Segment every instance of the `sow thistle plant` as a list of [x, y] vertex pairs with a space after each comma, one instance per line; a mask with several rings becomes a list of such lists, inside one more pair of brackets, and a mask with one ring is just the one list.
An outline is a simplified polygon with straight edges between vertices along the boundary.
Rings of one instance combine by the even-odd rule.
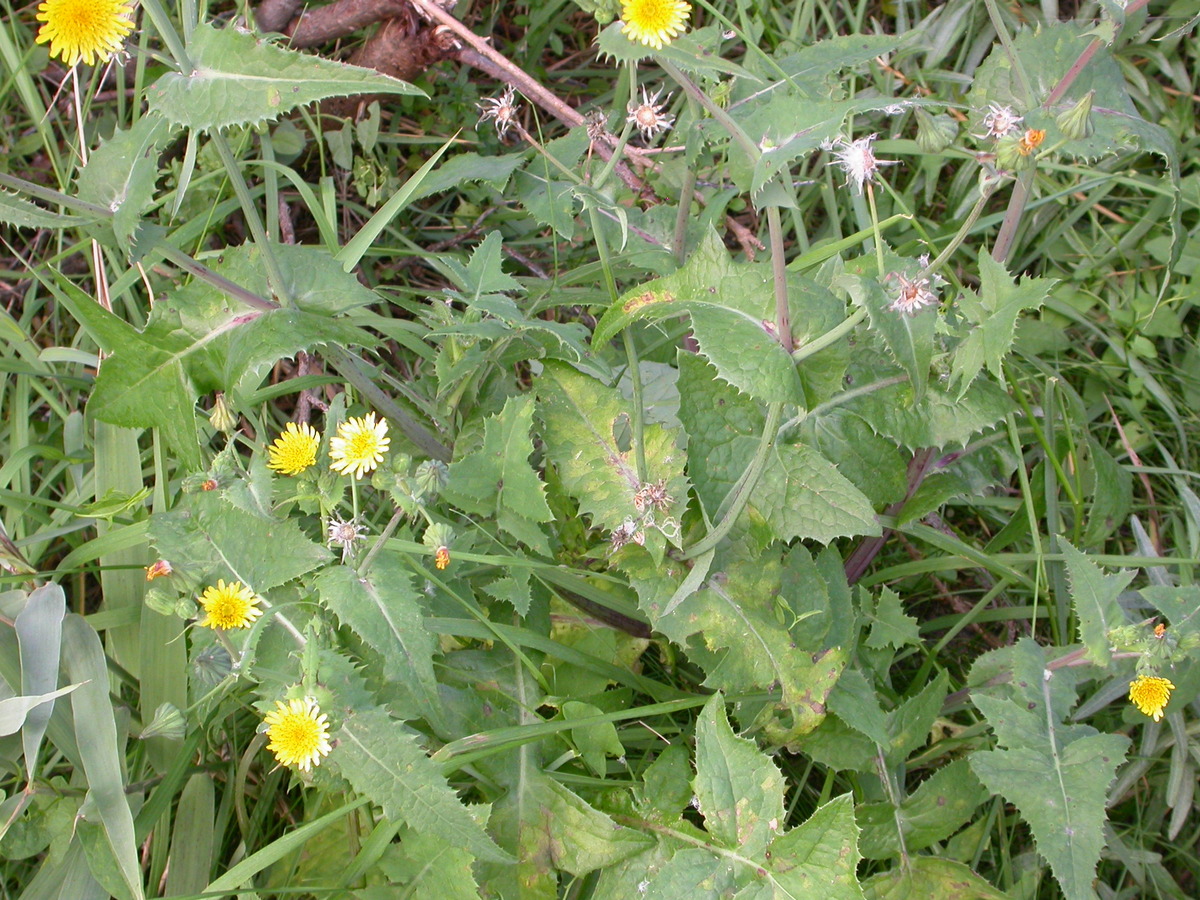
[[[455, 115], [409, 85], [203, 21], [180, 31], [152, 0], [157, 79], [61, 193], [31, 182], [0, 211], [22, 227], [77, 229], [96, 245], [86, 292], [58, 272], [38, 270], [59, 319], [82, 323], [64, 357], [89, 381], [97, 495], [120, 458], [125, 480], [84, 512], [107, 526], [95, 545], [62, 554], [64, 572], [95, 563], [103, 602], [95, 618], [71, 614], [57, 586], [2, 597], [7, 685], [30, 707], [21, 741], [30, 786], [11, 791], [46, 821], [75, 822], [86, 782], [98, 814], [37, 859], [49, 884], [96, 866], [88, 893], [207, 895], [335, 890], [367, 894], [687, 900], [701, 883], [728, 897], [902, 897], [948, 885], [965, 896], [1027, 895], [1036, 876], [1083, 900], [1117, 863], [1103, 855], [1108, 816], [1150, 771], [1130, 756], [1129, 723], [1145, 726], [1139, 757], [1189, 759], [1156, 743], [1194, 703], [1198, 602], [1183, 565], [1150, 577], [1105, 572], [1090, 555], [1122, 545], [1132, 506], [1099, 494], [1123, 464], [1069, 418], [1095, 398], [1022, 361], [1079, 306], [1077, 287], [1060, 285], [1028, 236], [1031, 198], [1091, 191], [1083, 168], [1137, 139], [1179, 169], [1159, 126], [1139, 118], [1113, 51], [1080, 24], [1018, 32], [989, 5], [989, 24], [1004, 38], [952, 96], [916, 92], [902, 36], [848, 35], [741, 33], [758, 13], [668, 0], [580, 1], [601, 22], [597, 64], [620, 66], [586, 117], [482, 40], [471, 50], [505, 86], [468, 113], [522, 139], [495, 159], [448, 139], [378, 211], [307, 189], [333, 139], [314, 133], [311, 149], [279, 152], [322, 100], [365, 93], [403, 97], [403, 114]], [[133, 28], [131, 6], [48, 0], [39, 39], [70, 64], [108, 60]], [[200, 183], [226, 208], [199, 240], [175, 220]], [[979, 611], [1036, 609], [1004, 633], [956, 607], [968, 595]], [[60, 668], [25, 646], [62, 648], [71, 701], [49, 709]], [[68, 737], [48, 765], [79, 790], [42, 785], [40, 743]], [[184, 846], [195, 828], [223, 858], [202, 873]], [[344, 131], [338, 151], [380, 141], [375, 117]], [[472, 31], [423, 0], [416, 9], [467, 43]], [[1095, 103], [1071, 82], [1095, 58]], [[64, 437], [62, 476], [87, 484]], [[158, 161], [171, 146], [187, 149], [165, 174]], [[670, 130], [672, 147], [631, 149]], [[126, 732], [146, 738], [119, 764]], [[942, 605], [962, 630], [941, 636]], [[49, 203], [78, 216], [55, 226]]]

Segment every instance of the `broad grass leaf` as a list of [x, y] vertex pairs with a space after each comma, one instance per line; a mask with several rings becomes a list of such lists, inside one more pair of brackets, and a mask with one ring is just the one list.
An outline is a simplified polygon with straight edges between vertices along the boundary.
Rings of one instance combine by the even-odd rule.
[[927, 900], [1012, 900], [1010, 895], [996, 889], [965, 865], [950, 859], [928, 856], [915, 856], [908, 859], [905, 865], [873, 876], [862, 884], [867, 900], [907, 900], [917, 897]]
[[522, 397], [510, 397], [501, 412], [485, 420], [482, 446], [458, 459], [449, 468], [449, 480], [442, 493], [448, 501], [467, 513], [495, 517], [500, 528], [540, 553], [550, 555], [550, 544], [538, 525], [553, 519], [545, 498], [545, 487], [529, 463], [534, 447], [530, 434], [533, 418], [533, 399], [527, 395]]
[[108, 693], [109, 678], [107, 662], [97, 634], [80, 615], [70, 614], [63, 621], [63, 660], [70, 679], [82, 683], [72, 698], [72, 708], [81, 761], [98, 820], [124, 886], [135, 900], [144, 898], [137, 842], [123, 774], [123, 748], [118, 743], [114, 712]]
[[997, 750], [975, 752], [970, 765], [987, 789], [1013, 803], [1032, 829], [1039, 853], [1046, 859], [1067, 900], [1094, 900], [1092, 885], [1103, 846], [1108, 787], [1131, 742], [1124, 735], [1098, 733], [1090, 726], [1061, 724], [1075, 697], [1071, 673], [1047, 671], [1044, 649], [1026, 637], [1011, 649], [1012, 683], [1005, 696], [991, 696], [975, 690], [971, 698], [996, 733]]
[[379, 654], [384, 676], [390, 688], [400, 691], [405, 699], [398, 710], [403, 718], [425, 718], [436, 727], [442, 723], [441, 708], [433, 666], [433, 656], [437, 648], [434, 636], [425, 627], [419, 595], [413, 585], [411, 571], [396, 554], [385, 552], [377, 556], [366, 577], [360, 577], [350, 566], [332, 565], [318, 574], [313, 583], [320, 596], [322, 604]]
[[1063, 536], [1057, 536], [1058, 549], [1063, 553], [1071, 602], [1079, 621], [1080, 638], [1086, 648], [1087, 659], [1097, 665], [1107, 666], [1111, 659], [1110, 630], [1127, 624], [1129, 618], [1122, 609], [1118, 597], [1129, 586], [1137, 572], [1133, 570], [1124, 570], [1108, 576], [1083, 553], [1076, 549]]
[[424, 96], [424, 92], [410, 84], [375, 71], [300, 53], [261, 41], [253, 35], [233, 27], [218, 29], [205, 22], [195, 26], [187, 50], [193, 64], [189, 72], [168, 72], [146, 90], [149, 108], [175, 124], [199, 130], [214, 130], [236, 125], [256, 125], [322, 99], [365, 93]]
[[403, 822], [412, 828], [437, 837], [450, 846], [461, 848], [478, 859], [508, 864], [513, 860], [491, 840], [447, 783], [439, 766], [430, 760], [417, 741], [417, 735], [378, 707], [357, 711], [347, 716], [336, 735], [338, 746], [330, 761], [360, 794], [371, 799], [390, 820]]
[[[63, 618], [66, 612], [65, 594], [58, 584], [45, 584], [30, 593], [23, 608], [14, 621], [14, 628], [20, 649], [21, 667], [20, 687], [23, 694], [47, 695], [58, 687]], [[38, 754], [55, 705], [48, 701], [44, 706], [31, 707], [22, 717], [23, 722], [16, 726], [22, 729], [22, 745], [27, 773], [32, 784]], [[6, 730], [5, 723], [0, 725], [0, 734], [8, 734], [17, 729]]]
[[170, 854], [166, 877], [166, 890], [164, 896], [182, 896], [201, 892], [208, 884], [212, 865], [215, 827], [215, 790], [213, 778], [207, 773], [191, 775], [180, 794], [172, 832]]

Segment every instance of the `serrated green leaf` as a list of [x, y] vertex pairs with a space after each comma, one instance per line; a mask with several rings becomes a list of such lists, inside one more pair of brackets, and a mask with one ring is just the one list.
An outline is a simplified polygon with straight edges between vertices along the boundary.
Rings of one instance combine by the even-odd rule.
[[988, 789], [1014, 803], [1033, 831], [1039, 853], [1047, 860], [1067, 900], [1092, 900], [1097, 865], [1103, 846], [1107, 789], [1131, 742], [1123, 735], [1101, 734], [1087, 725], [1063, 725], [1061, 720], [1075, 696], [1070, 673], [1047, 670], [1044, 650], [1027, 637], [1012, 648], [1013, 673], [1010, 700], [975, 691], [971, 697], [996, 733], [998, 749], [972, 754], [971, 767]]
[[977, 257], [981, 283], [979, 295], [965, 289], [959, 297], [958, 304], [970, 326], [967, 335], [954, 351], [951, 380], [962, 397], [978, 373], [985, 367], [997, 377], [1001, 376], [1001, 364], [1013, 344], [1017, 318], [1023, 310], [1040, 308], [1057, 282], [1053, 279], [1025, 277], [1018, 286], [1001, 263], [995, 261], [987, 251], [981, 249]]
[[888, 717], [889, 746], [887, 756], [890, 761], [898, 762], [907, 758], [910, 753], [928, 743], [933, 725], [940, 714], [948, 689], [948, 675], [944, 669], [916, 695], [907, 699]]
[[1128, 618], [1118, 602], [1119, 595], [1128, 587], [1137, 572], [1126, 570], [1107, 576], [1086, 555], [1075, 548], [1061, 535], [1057, 539], [1058, 547], [1064, 558], [1071, 600], [1079, 621], [1080, 640], [1085, 644], [1087, 659], [1098, 665], [1107, 666], [1111, 658], [1110, 630], [1127, 624]]
[[[802, 402], [801, 384], [793, 360], [774, 335], [775, 300], [771, 269], [768, 263], [735, 264], [714, 231], [708, 231], [703, 242], [680, 270], [627, 291], [602, 317], [593, 336], [593, 347], [600, 347], [636, 319], [654, 320], [689, 313], [700, 353], [713, 364], [719, 378], [752, 397], [764, 401]], [[797, 276], [796, 290], [826, 290]]]
[[[887, 436], [913, 451], [927, 447], [944, 448], [964, 445], [976, 434], [995, 425], [1013, 408], [1013, 402], [1004, 391], [987, 379], [976, 379], [970, 385], [965, 395], [959, 398], [939, 385], [931, 385], [920, 402], [914, 402], [912, 388], [907, 384], [891, 384], [863, 394], [848, 403], [847, 407], [861, 416], [876, 432]], [[855, 385], [864, 387], [867, 378], [881, 380], [887, 377], [863, 368], [855, 368]]]
[[771, 855], [765, 866], [768, 874], [760, 883], [751, 885], [735, 895], [737, 900], [788, 900], [799, 897], [820, 897], [824, 900], [863, 900], [863, 893], [856, 876], [856, 868], [861, 857], [858, 847], [859, 830], [855, 821], [852, 796], [847, 794], [835, 798], [817, 809], [807, 821], [775, 840], [770, 847]]
[[480, 892], [472, 871], [473, 857], [464, 850], [449, 844], [437, 835], [414, 829], [407, 829], [400, 842], [389, 845], [377, 868], [389, 880], [389, 886], [382, 888], [381, 899], [394, 897], [398, 887], [406, 890], [404, 896], [410, 900], [478, 900]]
[[656, 565], [647, 554], [629, 550], [617, 559], [638, 594], [640, 608], [647, 614], [655, 628], [680, 645], [690, 647], [692, 655], [709, 675], [704, 684], [731, 693], [749, 693], [777, 685], [783, 690], [781, 702], [762, 706], [756, 722], [774, 743], [785, 744], [819, 725], [825, 713], [824, 705], [847, 661], [847, 652], [840, 647], [804, 649], [790, 629], [797, 617], [775, 598], [780, 589], [780, 565], [764, 560], [740, 561], [710, 575], [703, 588], [679, 601], [669, 616], [662, 613], [686, 575], [682, 565], [666, 560]]
[[534, 449], [530, 436], [533, 414], [533, 399], [528, 395], [521, 397], [510, 397], [500, 413], [484, 420], [484, 439], [481, 447], [457, 460], [449, 468], [449, 480], [442, 493], [448, 501], [468, 513], [496, 517], [498, 526], [542, 554], [550, 555], [549, 542], [537, 525], [553, 518], [544, 496], [545, 487], [527, 460]]
[[916, 618], [905, 614], [900, 595], [885, 586], [881, 590], [871, 621], [871, 630], [866, 640], [866, 646], [879, 649], [889, 645], [900, 650], [905, 644], [919, 644], [919, 627]]
[[78, 196], [82, 200], [103, 206], [113, 211], [112, 227], [117, 239], [127, 248], [141, 221], [141, 215], [151, 204], [159, 171], [159, 152], [171, 136], [172, 128], [159, 115], [149, 114], [140, 117], [129, 130], [118, 130], [94, 150], [79, 175]]
[[199, 130], [215, 130], [236, 125], [254, 125], [277, 118], [299, 107], [323, 99], [363, 93], [424, 96], [424, 92], [410, 84], [369, 69], [311, 56], [260, 41], [253, 35], [233, 27], [218, 29], [205, 22], [195, 26], [187, 50], [193, 65], [188, 73], [168, 72], [146, 90], [149, 108], [174, 124]]
[[174, 567], [186, 571], [203, 584], [214, 584], [218, 578], [238, 580], [260, 594], [315, 569], [332, 558], [329, 549], [306, 538], [296, 519], [266, 520], [231, 506], [212, 491], [191, 495], [174, 509], [151, 517], [149, 531], [160, 558], [171, 560]]
[[[891, 309], [893, 297], [889, 296], [880, 280], [874, 261], [862, 260], [856, 267], [859, 271], [849, 270], [835, 280], [835, 285], [843, 288], [867, 312], [871, 330], [882, 339], [884, 346], [895, 361], [908, 375], [915, 399], [918, 403], [923, 398], [928, 380], [937, 316], [932, 310], [919, 312], [910, 316]], [[892, 279], [888, 284], [895, 284], [894, 278], [902, 276], [915, 280], [922, 266], [918, 261], [900, 258], [888, 253], [886, 257], [887, 272], [885, 277]]]
[[[808, 444], [777, 442], [769, 453], [766, 465], [738, 526], [747, 529], [753, 519], [765, 520], [774, 539], [787, 540], [798, 537], [827, 543], [839, 536], [879, 533], [880, 528], [869, 500], [829, 461]], [[708, 515], [715, 518], [728, 493], [754, 458], [765, 422], [765, 413], [755, 401], [712, 378], [714, 370], [692, 354], [680, 354], [680, 419], [689, 435], [689, 470]]]
[[827, 707], [846, 723], [869, 738], [875, 744], [882, 746], [889, 744], [887, 730], [887, 718], [881, 707], [874, 688], [858, 668], [850, 668], [842, 673], [828, 699]]
[[[524, 169], [514, 175], [514, 188], [522, 205], [540, 224], [552, 228], [563, 240], [571, 240], [575, 232], [575, 217], [578, 200], [575, 192], [576, 182], [564, 178], [560, 170], [539, 155], [535, 155]], [[590, 145], [584, 127], [575, 127], [564, 136], [546, 143], [544, 150], [568, 171], [577, 169], [581, 158]]]
[[988, 794], [971, 771], [967, 759], [958, 759], [938, 770], [924, 781], [901, 805], [899, 811], [889, 803], [877, 803], [860, 806], [856, 812], [858, 822], [862, 828], [860, 847], [864, 858], [879, 859], [900, 855], [901, 849], [897, 829], [903, 830], [904, 848], [910, 854], [950, 837], [970, 820], [976, 807], [987, 799]]
[[761, 856], [780, 828], [783, 816], [784, 779], [777, 766], [762, 753], [753, 742], [736, 736], [728, 723], [722, 695], [717, 694], [706, 703], [696, 724], [697, 771], [694, 783], [697, 810], [704, 816], [706, 831], [725, 847], [756, 858]]
[[431, 761], [417, 742], [417, 735], [379, 708], [357, 711], [347, 716], [337, 734], [338, 748], [330, 760], [357, 791], [379, 805], [389, 819], [403, 822], [413, 829], [437, 837], [450, 846], [461, 848], [481, 860], [508, 864], [513, 860], [491, 840], [449, 786], [437, 765]]
[[523, 285], [502, 270], [502, 239], [499, 231], [494, 230], [489, 232], [472, 253], [468, 264], [464, 266], [451, 257], [446, 257], [441, 261], [449, 270], [463, 298], [468, 304], [482, 295], [512, 291], [524, 292]]
[[53, 212], [42, 208], [28, 200], [4, 190], [0, 190], [0, 222], [13, 227], [35, 229], [48, 229], [52, 230], [76, 226], [87, 223], [90, 219], [78, 216]]
[[482, 182], [497, 190], [503, 189], [514, 171], [524, 163], [522, 156], [516, 153], [499, 156], [484, 157], [469, 151], [452, 157], [431, 173], [412, 194], [413, 201], [453, 188], [467, 182]]
[[917, 897], [933, 900], [1011, 900], [1009, 895], [996, 889], [966, 866], [953, 860], [928, 856], [916, 856], [907, 860], [905, 865], [873, 876], [862, 884], [867, 900], [907, 900]]
[[[646, 545], [660, 556], [667, 540], [659, 530], [647, 524], [647, 516], [660, 525], [670, 518], [680, 522], [686, 506], [689, 488], [684, 469], [685, 454], [678, 448], [675, 432], [655, 424], [644, 425], [643, 433], [647, 477], [644, 484], [639, 480], [632, 434], [625, 435], [632, 416], [638, 413], [614, 390], [564, 364], [548, 362], [535, 386], [540, 402], [540, 414], [546, 426], [544, 436], [547, 454], [556, 467], [565, 489], [578, 501], [581, 513], [591, 516], [593, 526], [610, 532], [623, 527], [627, 518], [645, 533]], [[636, 499], [646, 487], [661, 485], [663, 501], [657, 505]]]
[[837, 469], [866, 496], [874, 508], [883, 508], [904, 497], [908, 487], [905, 461], [895, 443], [875, 433], [866, 422], [856, 415], [840, 408], [836, 408], [825, 414], [805, 418], [801, 432], [807, 443], [817, 448], [826, 459], [836, 460]]
[[896, 517], [897, 528], [919, 520], [941, 508], [950, 499], [971, 493], [970, 483], [955, 473], [942, 471], [933, 473], [926, 477], [914, 493], [906, 500]]
[[435, 638], [425, 627], [418, 593], [413, 585], [411, 571], [396, 555], [384, 552], [378, 555], [366, 577], [361, 577], [348, 566], [331, 566], [319, 573], [313, 583], [324, 605], [380, 655], [384, 675], [390, 687], [399, 690], [404, 698], [394, 710], [404, 718], [426, 718], [435, 728], [441, 724], [441, 702], [433, 669], [433, 656], [437, 648]]
[[512, 569], [504, 575], [484, 585], [483, 589], [490, 597], [509, 603], [518, 614], [523, 617], [528, 613], [531, 601], [530, 578], [530, 573], [528, 568], [521, 567]]

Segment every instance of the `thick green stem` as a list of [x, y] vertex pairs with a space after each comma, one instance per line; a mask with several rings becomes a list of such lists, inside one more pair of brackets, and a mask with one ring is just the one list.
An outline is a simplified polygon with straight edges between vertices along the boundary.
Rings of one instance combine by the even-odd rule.
[[769, 404], [766, 419], [758, 448], [752, 461], [730, 492], [723, 506], [718, 524], [702, 539], [683, 553], [682, 559], [695, 558], [715, 547], [729, 532], [746, 505], [764, 470], [770, 452], [774, 447], [782, 417], [783, 402]]
[[768, 206], [767, 210], [775, 304], [775, 318], [776, 338], [790, 354], [794, 347], [791, 330], [786, 264], [782, 228], [778, 206]]
[[702, 105], [716, 121], [720, 123], [749, 156], [751, 162], [755, 162], [761, 154], [760, 148], [732, 118], [728, 113], [709, 98], [693, 81], [670, 62], [660, 58], [659, 63], [669, 76], [677, 82], [689, 97]]
[[835, 343], [851, 331], [866, 318], [868, 311], [864, 308], [859, 308], [837, 326], [813, 340], [795, 349], [792, 353], [792, 359], [796, 364]]
[[963, 242], [979, 217], [986, 204], [995, 191], [995, 185], [990, 182], [981, 188], [979, 198], [963, 224], [947, 246], [941, 251], [935, 259], [926, 266], [920, 274], [919, 279], [931, 276], [943, 266]]

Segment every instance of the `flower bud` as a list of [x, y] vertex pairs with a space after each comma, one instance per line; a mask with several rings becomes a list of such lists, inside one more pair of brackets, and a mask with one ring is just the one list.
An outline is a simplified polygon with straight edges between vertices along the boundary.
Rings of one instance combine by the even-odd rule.
[[939, 153], [948, 147], [957, 136], [958, 126], [950, 116], [943, 114], [933, 116], [918, 106], [914, 111], [918, 126], [916, 142], [921, 151], [928, 154], [934, 154]]
[[217, 392], [213, 406], [209, 416], [211, 424], [216, 430], [225, 434], [231, 434], [237, 428], [237, 420], [226, 400], [223, 392]]
[[1090, 115], [1095, 91], [1091, 90], [1077, 102], [1074, 107], [1062, 113], [1056, 118], [1056, 122], [1065, 137], [1069, 140], [1080, 140], [1090, 136], [1095, 131], [1090, 120]]
[[175, 740], [180, 740], [185, 736], [186, 728], [186, 721], [181, 711], [175, 705], [165, 702], [157, 707], [152, 720], [141, 733], [140, 738], [144, 740], [153, 737], [163, 737]]

